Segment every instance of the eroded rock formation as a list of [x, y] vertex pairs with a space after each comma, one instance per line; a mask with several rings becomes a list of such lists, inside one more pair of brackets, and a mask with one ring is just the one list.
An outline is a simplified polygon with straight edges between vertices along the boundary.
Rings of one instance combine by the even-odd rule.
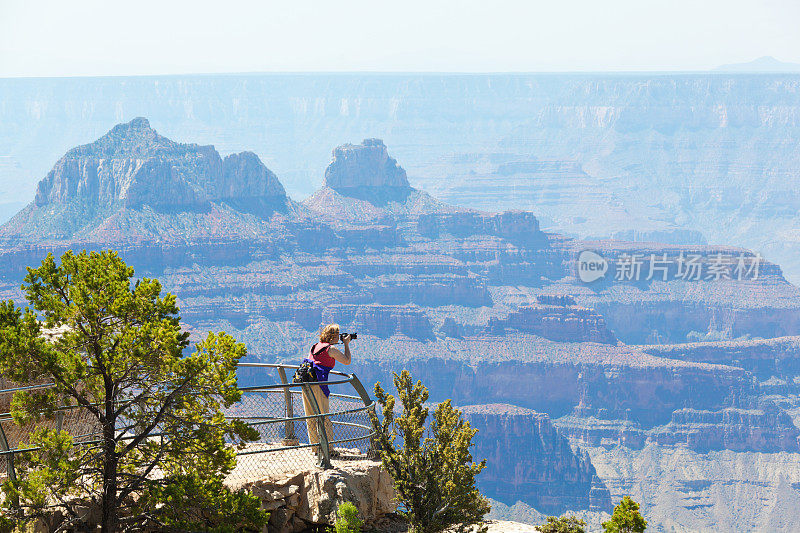
[[334, 189], [355, 192], [364, 188], [373, 188], [406, 189], [410, 187], [405, 171], [394, 158], [390, 157], [386, 146], [381, 139], [365, 139], [360, 145], [346, 144], [339, 146], [333, 150], [332, 160], [325, 172], [325, 185]]
[[596, 472], [585, 452], [576, 452], [571, 448], [568, 440], [559, 434], [547, 415], [530, 410], [506, 404], [484, 404], [460, 408], [468, 421], [479, 432], [476, 438], [476, 445], [472, 453], [476, 460], [486, 459], [492, 466], [478, 477], [478, 488], [509, 505], [521, 500], [542, 512], [558, 515], [569, 509], [589, 509], [608, 510], [612, 505], [606, 488], [596, 478]]

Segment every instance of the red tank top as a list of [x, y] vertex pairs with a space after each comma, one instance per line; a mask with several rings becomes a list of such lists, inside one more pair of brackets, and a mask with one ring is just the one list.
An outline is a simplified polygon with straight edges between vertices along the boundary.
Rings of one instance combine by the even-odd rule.
[[336, 360], [327, 353], [331, 345], [327, 343], [320, 342], [312, 346], [309, 354], [308, 359], [320, 365], [332, 368], [335, 366]]

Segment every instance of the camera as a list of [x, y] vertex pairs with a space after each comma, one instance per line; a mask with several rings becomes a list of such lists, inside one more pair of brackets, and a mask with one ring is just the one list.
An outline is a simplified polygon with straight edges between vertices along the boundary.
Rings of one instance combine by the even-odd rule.
[[[342, 341], [343, 342], [345, 337], [348, 335], [348, 333], [340, 333], [340, 341]], [[351, 333], [353, 334], [349, 334], [350, 335], [350, 339], [353, 340], [357, 339], [357, 333]]]

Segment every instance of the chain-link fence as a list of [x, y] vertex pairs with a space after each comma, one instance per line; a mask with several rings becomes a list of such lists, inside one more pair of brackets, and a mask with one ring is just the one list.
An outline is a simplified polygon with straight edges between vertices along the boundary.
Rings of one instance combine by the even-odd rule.
[[[296, 365], [241, 363], [251, 377], [258, 376], [265, 385], [244, 387], [241, 400], [226, 411], [226, 417], [241, 420], [257, 430], [260, 438], [237, 449], [237, 465], [226, 481], [230, 484], [236, 485], [267, 478], [277, 478], [318, 466], [329, 468], [338, 461], [374, 458], [371, 417], [376, 405], [355, 375], [332, 371], [327, 384], [331, 394], [324, 399], [317, 385], [292, 383], [290, 377], [296, 369]], [[70, 407], [57, 410], [53, 418], [22, 426], [15, 423], [9, 413], [12, 396], [16, 391], [44, 389], [50, 385], [41, 384], [0, 389], [0, 477], [14, 476], [14, 455], [28, 448], [28, 435], [38, 427], [62, 429], [70, 433], [78, 444], [96, 441], [100, 435], [100, 428], [95, 417], [86, 408]]]
[[238, 464], [227, 480], [233, 483], [252, 480], [258, 477], [276, 477], [317, 466], [329, 467], [337, 461], [369, 458], [373, 457], [371, 415], [376, 406], [356, 376], [332, 371], [327, 382], [330, 391], [327, 410], [317, 385], [292, 383], [287, 377], [287, 372], [293, 373], [298, 367], [294, 365], [243, 363], [241, 367], [277, 373], [281, 381], [269, 385], [243, 388], [243, 398], [225, 414], [230, 417], [244, 420], [259, 432], [260, 438], [239, 450]]
[[[16, 386], [0, 390], [0, 452], [0, 480], [15, 475], [14, 468], [14, 462], [15, 452], [30, 449], [29, 438], [32, 432], [39, 428], [55, 429], [67, 431], [72, 436], [75, 443], [80, 444], [96, 440], [99, 434], [100, 428], [95, 417], [85, 409], [70, 407], [63, 407], [56, 409], [52, 416], [35, 422], [20, 425], [13, 420], [10, 414], [10, 408], [14, 393], [21, 391], [40, 391], [50, 388], [50, 384], [36, 384], [38, 385]], [[5, 387], [16, 384], [4, 382]]]

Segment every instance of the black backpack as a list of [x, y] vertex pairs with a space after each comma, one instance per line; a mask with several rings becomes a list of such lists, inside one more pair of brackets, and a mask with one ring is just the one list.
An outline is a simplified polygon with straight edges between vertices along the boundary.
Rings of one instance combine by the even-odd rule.
[[[293, 383], [313, 383], [318, 381], [316, 373], [312, 363], [308, 360], [304, 360], [296, 371], [293, 378]], [[310, 351], [312, 357], [328, 349], [331, 345], [327, 345], [321, 348], [316, 352], [313, 351], [315, 344]]]
[[316, 374], [312, 363], [306, 360], [304, 360], [296, 371], [293, 378], [293, 383], [306, 383], [317, 382]]

